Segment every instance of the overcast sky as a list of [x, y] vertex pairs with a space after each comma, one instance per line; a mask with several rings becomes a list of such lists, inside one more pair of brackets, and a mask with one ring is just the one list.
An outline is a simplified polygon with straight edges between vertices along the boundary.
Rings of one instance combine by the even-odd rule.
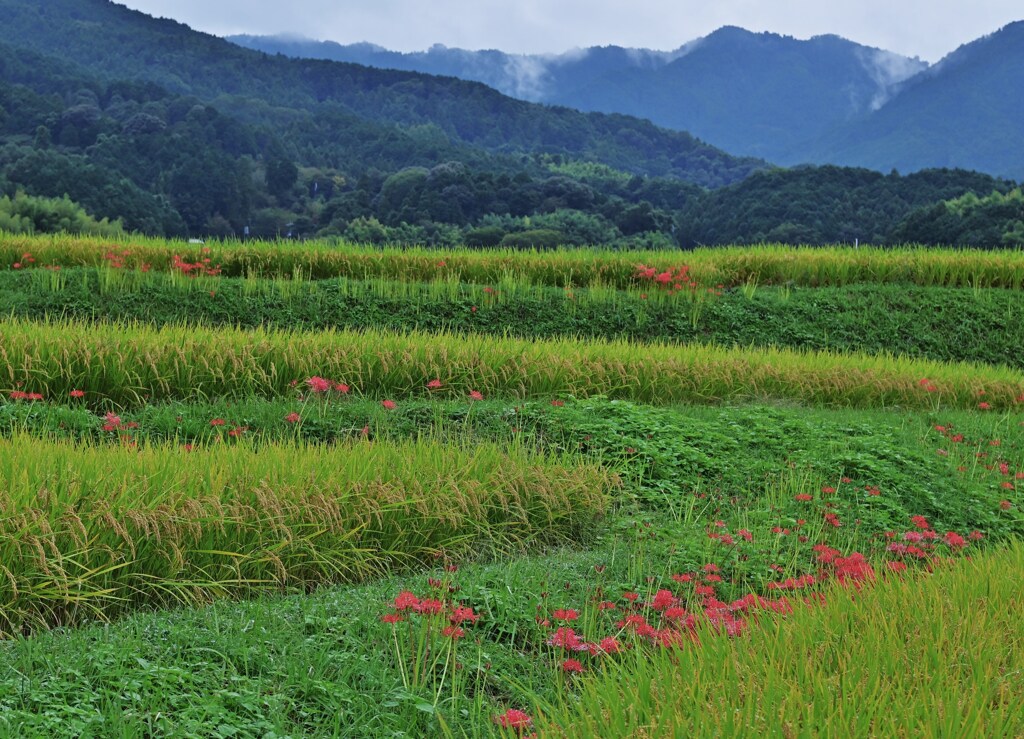
[[470, 49], [495, 48], [512, 52], [559, 52], [574, 48], [608, 44], [669, 50], [724, 25], [736, 25], [755, 31], [770, 31], [803, 38], [831, 32], [862, 43], [934, 62], [963, 43], [993, 31], [1011, 21], [1024, 19], [1024, 6], [1017, 0], [426, 0], [118, 0], [128, 6], [156, 16], [170, 17], [216, 35], [291, 33], [343, 43], [367, 41], [400, 51], [422, 50], [435, 43]]

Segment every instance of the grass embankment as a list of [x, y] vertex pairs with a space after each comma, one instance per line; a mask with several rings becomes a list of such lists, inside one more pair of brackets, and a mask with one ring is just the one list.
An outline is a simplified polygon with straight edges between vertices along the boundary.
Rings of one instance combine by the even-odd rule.
[[[228, 276], [290, 277], [301, 274], [312, 280], [343, 276], [356, 279], [383, 278], [420, 282], [449, 277], [458, 281], [493, 284], [507, 278], [526, 284], [584, 287], [598, 285], [622, 288], [637, 284], [636, 271], [638, 263], [664, 270], [688, 266], [701, 285], [788, 284], [814, 286], [862, 283], [905, 283], [925, 286], [1021, 288], [1024, 284], [1024, 251], [953, 250], [916, 247], [886, 249], [866, 247], [798, 248], [781, 245], [703, 249], [691, 251], [622, 252], [593, 249], [571, 249], [547, 251], [398, 248], [311, 242], [258, 243], [214, 242], [204, 246], [131, 236], [121, 241], [63, 236], [16, 236], [0, 234], [0, 265], [100, 266], [114, 262], [131, 269], [146, 265], [158, 270], [171, 270], [175, 255], [190, 263], [207, 259]], [[26, 263], [26, 254], [36, 261]]]
[[538, 726], [541, 736], [853, 736], [1021, 736], [1024, 732], [1024, 671], [1024, 619], [1020, 618], [1024, 603], [1019, 579], [1024, 570], [1024, 547], [1018, 542], [1006, 549], [987, 553], [929, 575], [893, 580], [852, 593], [836, 588], [826, 594], [825, 606], [798, 609], [784, 619], [766, 618], [743, 639], [705, 638], [699, 647], [668, 652], [649, 659], [629, 659], [580, 684], [579, 698], [558, 703]]
[[[151, 326], [11, 320], [0, 323], [0, 387], [5, 392], [34, 392], [53, 399], [66, 399], [73, 390], [83, 391], [92, 402], [105, 401], [120, 405], [141, 404], [147, 400], [285, 396], [293, 392], [293, 384], [317, 375], [350, 385], [357, 394], [386, 398], [434, 394], [443, 397], [463, 397], [474, 391], [490, 396], [523, 398], [602, 395], [652, 404], [713, 403], [754, 398], [792, 399], [808, 404], [852, 407], [959, 408], [1005, 409], [1020, 405], [1024, 396], [1024, 376], [1018, 370], [967, 364], [949, 364], [893, 357], [784, 350], [751, 350], [561, 339], [537, 341], [476, 335], [333, 331], [238, 330], [185, 326]], [[442, 384], [437, 392], [426, 388], [433, 378]]]
[[430, 561], [442, 551], [458, 557], [470, 552], [511, 553], [554, 542], [586, 539], [586, 529], [608, 504], [613, 478], [598, 468], [564, 455], [543, 455], [481, 443], [470, 448], [424, 440], [321, 445], [285, 444], [258, 448], [225, 444], [193, 449], [155, 445], [100, 446], [19, 436], [0, 441], [0, 634], [7, 635], [31, 628], [67, 624], [94, 617], [110, 618], [127, 609], [206, 601], [215, 596], [251, 595], [262, 590], [305, 590], [324, 583], [359, 580]]
[[67, 268], [59, 272], [36, 270], [0, 272], [0, 314], [26, 317], [55, 316], [85, 320], [136, 320], [156, 325], [190, 322], [244, 327], [271, 326], [311, 330], [329, 328], [448, 331], [528, 338], [575, 337], [766, 347], [770, 346], [850, 352], [892, 353], [941, 361], [970, 361], [1024, 367], [1024, 291], [867, 284], [822, 288], [732, 288], [715, 295], [704, 293], [671, 295], [659, 289], [571, 289], [531, 286], [507, 280], [494, 287], [446, 280], [428, 283], [334, 279], [318, 281], [208, 277], [195, 279], [172, 273]]

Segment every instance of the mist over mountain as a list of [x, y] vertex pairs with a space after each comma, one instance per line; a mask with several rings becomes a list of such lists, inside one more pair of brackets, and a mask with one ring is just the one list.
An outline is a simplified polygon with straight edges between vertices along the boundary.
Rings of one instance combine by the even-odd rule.
[[1018, 21], [959, 49], [934, 65], [831, 35], [803, 40], [727, 27], [668, 52], [600, 46], [556, 55], [515, 55], [492, 50], [475, 52], [436, 46], [419, 53], [395, 53], [370, 44], [343, 45], [286, 37], [233, 37], [237, 43], [273, 53], [351, 61], [371, 66], [422, 71], [480, 81], [513, 96], [590, 111], [623, 113], [648, 119], [662, 126], [686, 131], [729, 152], [760, 157], [779, 164], [830, 163], [907, 172], [936, 167], [960, 167], [1018, 179], [1024, 177], [1024, 149], [1016, 145], [1024, 130], [1024, 23]]
[[884, 104], [903, 81], [928, 67], [924, 62], [855, 43], [836, 36], [821, 36], [804, 41], [771, 33], [752, 33], [736, 27], [727, 27], [668, 52], [610, 46], [578, 50], [556, 55], [519, 55], [493, 51], [471, 51], [435, 46], [422, 53], [395, 53], [371, 44], [341, 45], [286, 36], [267, 37], [237, 36], [229, 39], [246, 47], [289, 56], [332, 59], [377, 67], [418, 71], [480, 81], [514, 97], [591, 111], [622, 113], [648, 119], [659, 125], [691, 133], [730, 152], [755, 156], [784, 164], [803, 162], [798, 150], [801, 143], [817, 139], [830, 130]]
[[808, 161], [837, 163], [885, 170], [893, 168], [909, 171], [927, 167], [962, 167], [1018, 179], [1024, 178], [1024, 149], [1020, 145], [1024, 132], [1024, 22], [1016, 22], [954, 51], [932, 67], [906, 81], [895, 95], [877, 110], [829, 133], [806, 149]]

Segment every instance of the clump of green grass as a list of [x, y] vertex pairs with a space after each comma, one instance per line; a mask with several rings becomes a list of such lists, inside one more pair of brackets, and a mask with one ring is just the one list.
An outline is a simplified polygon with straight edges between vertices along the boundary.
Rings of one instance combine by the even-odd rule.
[[1018, 736], [1024, 733], [1024, 672], [1024, 621], [1019, 617], [1024, 601], [1019, 585], [1024, 568], [1024, 547], [1019, 542], [928, 575], [887, 581], [855, 592], [837, 588], [827, 592], [825, 606], [800, 608], [786, 618], [765, 618], [745, 636], [735, 640], [706, 634], [700, 645], [609, 664], [603, 671], [580, 683], [579, 697], [543, 706], [543, 718], [537, 720], [540, 736], [809, 736], [813, 735], [874, 736]]
[[[472, 335], [337, 331], [317, 332], [217, 329], [186, 325], [149, 326], [8, 320], [0, 323], [0, 388], [5, 392], [37, 392], [48, 398], [66, 399], [73, 390], [83, 390], [91, 400], [126, 405], [161, 399], [196, 399], [220, 396], [282, 396], [294, 392], [293, 384], [318, 375], [349, 384], [359, 394], [388, 398], [433, 394], [448, 397], [465, 397], [471, 392], [517, 398], [602, 395], [652, 404], [701, 403], [771, 398], [796, 400], [809, 404], [850, 407], [957, 408], [1007, 409], [1024, 402], [1024, 374], [1007, 368], [933, 362], [895, 357], [772, 349], [750, 349], [557, 339], [538, 341]], [[434, 378], [443, 384], [437, 393], [425, 387]]]
[[502, 448], [486, 443], [470, 447], [421, 440], [312, 446], [286, 443], [257, 449], [233, 442], [192, 449], [162, 445], [101, 446], [17, 436], [0, 441], [0, 634], [112, 616], [132, 607], [202, 602], [218, 596], [241, 596], [264, 591], [305, 590], [324, 583], [359, 580], [432, 560], [443, 553], [456, 556], [466, 552], [516, 553], [547, 543], [587, 537], [587, 525], [605, 510], [615, 477], [569, 455], [539, 455], [522, 447]]

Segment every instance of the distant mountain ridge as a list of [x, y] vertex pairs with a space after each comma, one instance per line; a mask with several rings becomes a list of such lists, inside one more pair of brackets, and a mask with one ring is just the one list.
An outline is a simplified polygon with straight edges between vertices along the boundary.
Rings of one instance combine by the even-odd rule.
[[232, 37], [235, 42], [272, 53], [348, 60], [366, 65], [415, 70], [477, 80], [517, 97], [592, 111], [615, 112], [646, 118], [662, 126], [686, 131], [731, 153], [760, 157], [779, 164], [827, 163], [906, 172], [935, 167], [960, 167], [1018, 179], [1024, 178], [1024, 148], [1017, 144], [1024, 135], [1024, 24], [1016, 22], [954, 51], [934, 65], [829, 35], [803, 40], [727, 27], [668, 52], [612, 47], [591, 48], [558, 55], [514, 55], [492, 50], [473, 52], [436, 46], [422, 53], [401, 54], [368, 44], [343, 45], [284, 37]]
[[555, 55], [520, 55], [491, 50], [476, 52], [435, 46], [424, 52], [398, 53], [370, 44], [342, 45], [283, 36], [271, 37], [235, 36], [228, 39], [247, 47], [294, 57], [324, 58], [383, 68], [410, 70], [480, 81], [513, 97], [591, 111], [635, 115], [672, 129], [686, 130], [728, 151], [787, 164], [790, 152], [798, 142], [817, 139], [830, 129], [885, 103], [901, 82], [927, 68], [926, 63], [833, 36], [821, 36], [805, 41], [770, 33], [752, 33], [736, 27], [726, 27], [671, 51], [599, 46]]

